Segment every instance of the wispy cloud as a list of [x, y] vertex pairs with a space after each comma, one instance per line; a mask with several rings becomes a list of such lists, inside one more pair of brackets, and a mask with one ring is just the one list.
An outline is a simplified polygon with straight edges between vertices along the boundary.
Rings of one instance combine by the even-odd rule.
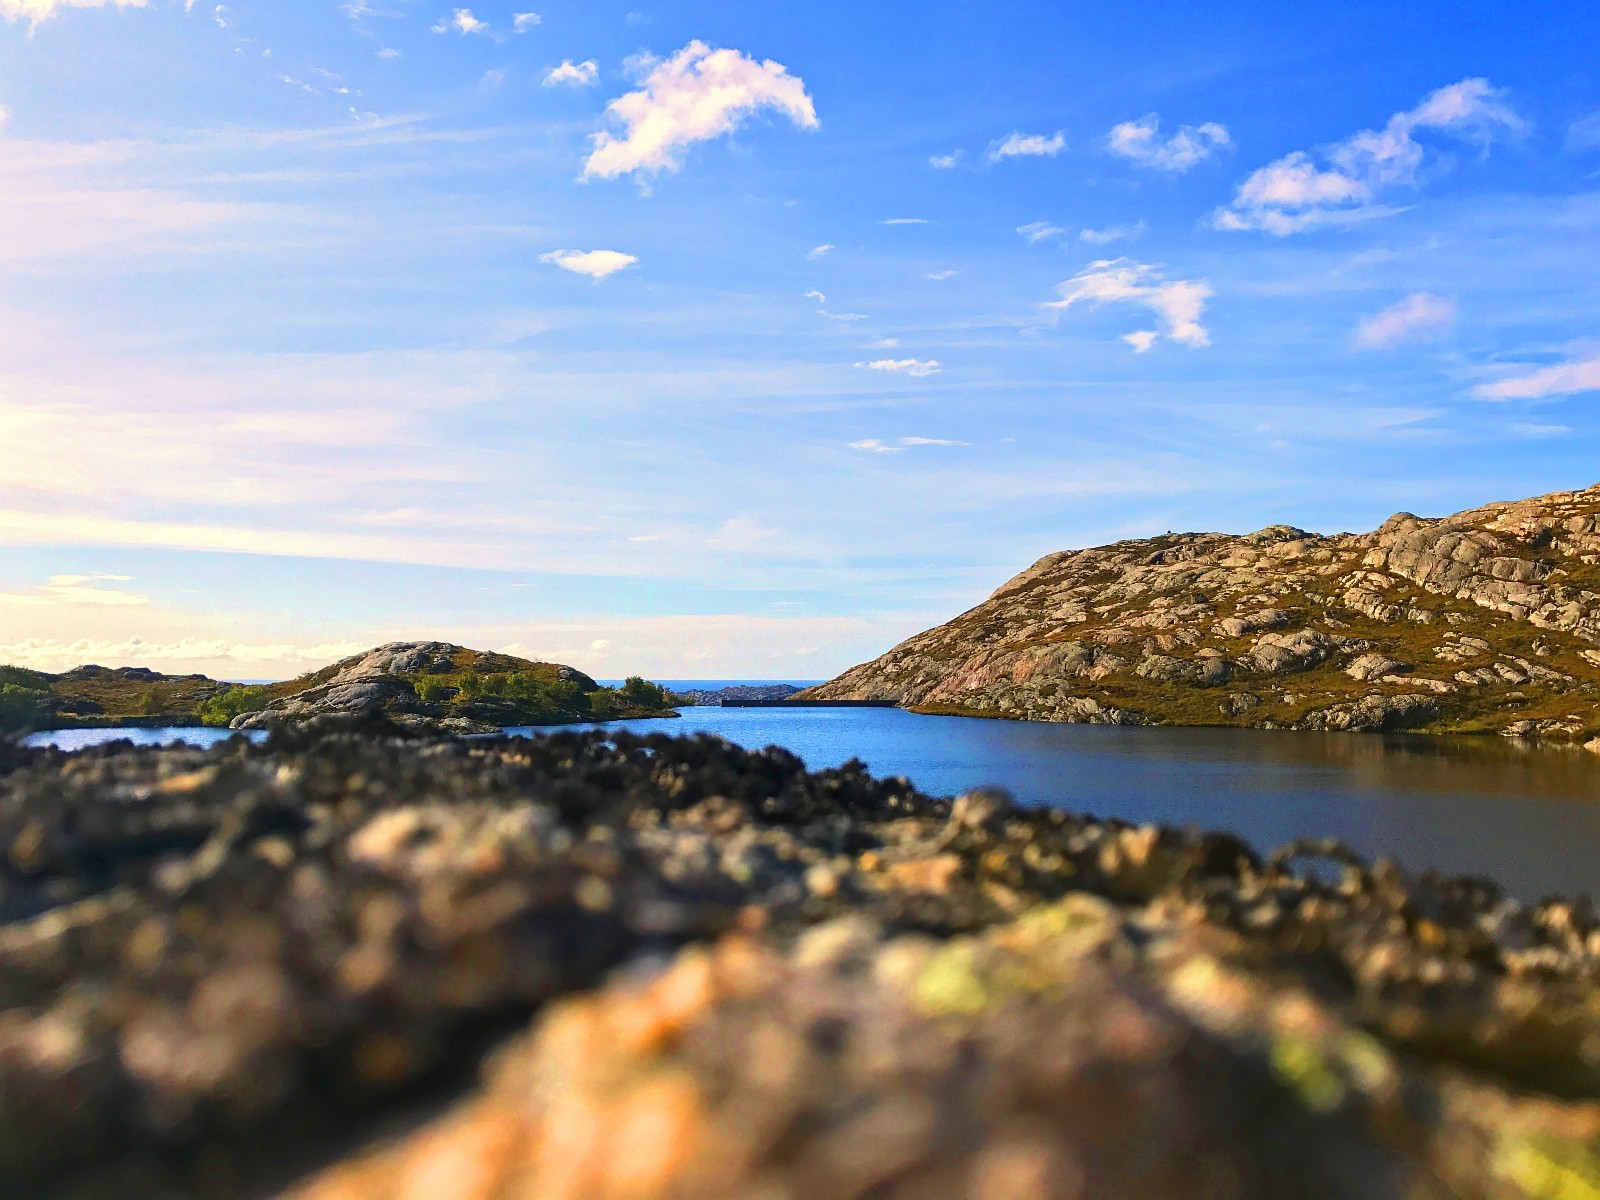
[[907, 226], [926, 225], [930, 223], [928, 219], [924, 218], [920, 218], [901, 217], [881, 220], [880, 224], [887, 226]]
[[568, 59], [547, 72], [543, 78], [543, 87], [566, 86], [585, 87], [595, 82], [598, 75], [598, 63], [594, 60], [585, 60], [579, 64]]
[[527, 32], [542, 23], [542, 16], [536, 12], [523, 12], [514, 14], [513, 19], [513, 27], [515, 32], [519, 34]]
[[1437, 340], [1450, 332], [1456, 320], [1456, 305], [1454, 300], [1425, 292], [1415, 292], [1383, 311], [1363, 317], [1358, 323], [1354, 337], [1355, 346], [1364, 349], [1386, 349], [1408, 342]]
[[940, 372], [942, 368], [938, 360], [920, 360], [913, 358], [903, 359], [884, 359], [855, 363], [856, 368], [876, 371], [905, 374], [915, 377], [926, 377]]
[[56, 15], [61, 9], [117, 7], [139, 8], [148, 6], [148, 0], [0, 0], [0, 17], [10, 21], [26, 20], [33, 26]]
[[655, 173], [679, 170], [689, 146], [731, 132], [762, 110], [774, 110], [804, 129], [819, 127], [813, 101], [801, 79], [773, 60], [759, 62], [733, 49], [713, 49], [703, 42], [694, 40], [667, 61], [649, 60], [643, 86], [610, 102], [606, 112], [623, 129], [620, 135], [605, 131], [593, 135], [593, 150], [585, 164], [584, 177], [613, 178], [633, 172]]
[[947, 280], [955, 276], [958, 272], [953, 269], [946, 269], [937, 271], [924, 273], [924, 278], [934, 281], [942, 281]]
[[1017, 228], [1017, 233], [1025, 238], [1029, 243], [1033, 244], [1059, 236], [1066, 232], [1062, 227], [1043, 221], [1035, 221]]
[[103, 585], [130, 582], [131, 576], [96, 573], [91, 574], [57, 574], [36, 588], [18, 592], [0, 592], [0, 606], [64, 606], [123, 607], [148, 605], [151, 597]]
[[1133, 225], [1111, 226], [1098, 229], [1090, 228], [1083, 228], [1078, 235], [1080, 241], [1093, 245], [1104, 245], [1124, 240], [1136, 240], [1144, 234], [1149, 227], [1142, 220]]
[[952, 169], [958, 165], [962, 156], [962, 151], [958, 150], [948, 154], [931, 156], [929, 160], [930, 165], [937, 169]]
[[1053, 157], [1059, 155], [1066, 147], [1064, 136], [1060, 131], [1050, 135], [1028, 134], [1014, 132], [991, 145], [988, 156], [991, 162], [998, 162], [1008, 158], [1029, 157]]
[[1538, 399], [1600, 390], [1600, 355], [1566, 362], [1529, 371], [1474, 388], [1475, 394], [1490, 399]]
[[805, 293], [805, 298], [814, 300], [821, 305], [826, 303], [826, 295], [818, 290], [813, 289]]
[[1160, 137], [1160, 118], [1153, 112], [1137, 120], [1123, 122], [1114, 126], [1107, 136], [1107, 148], [1113, 154], [1143, 167], [1178, 173], [1185, 172], [1229, 146], [1231, 142], [1228, 130], [1218, 123], [1208, 122], [1198, 126], [1183, 125], [1169, 138]]
[[1468, 78], [1433, 92], [1415, 108], [1393, 115], [1382, 130], [1364, 130], [1314, 156], [1300, 150], [1254, 172], [1239, 188], [1233, 201], [1215, 214], [1214, 225], [1223, 230], [1260, 230], [1280, 237], [1319, 225], [1382, 214], [1379, 199], [1392, 189], [1414, 185], [1426, 151], [1415, 135], [1421, 131], [1433, 131], [1488, 146], [1497, 135], [1522, 133], [1527, 123], [1503, 100], [1503, 93], [1481, 78]]
[[1148, 309], [1159, 318], [1159, 328], [1136, 331], [1122, 337], [1139, 353], [1147, 352], [1161, 336], [1197, 349], [1210, 345], [1210, 338], [1201, 321], [1206, 301], [1213, 295], [1210, 285], [1200, 281], [1166, 280], [1157, 268], [1125, 258], [1098, 261], [1059, 286], [1060, 298], [1044, 306], [1059, 313], [1084, 302], [1096, 307], [1105, 304], [1131, 304]]
[[807, 260], [818, 260], [837, 248], [834, 244], [825, 243], [815, 247], [806, 254]]
[[572, 250], [558, 250], [541, 255], [539, 261], [557, 266], [563, 269], [598, 281], [634, 265], [638, 260], [636, 256], [613, 250], [596, 250], [584, 252]]
[[870, 438], [848, 443], [849, 448], [865, 453], [886, 454], [903, 453], [907, 448], [926, 447], [954, 447], [967, 446], [967, 442], [951, 439], [933, 438], [918, 436], [908, 436], [886, 441], [882, 439]]

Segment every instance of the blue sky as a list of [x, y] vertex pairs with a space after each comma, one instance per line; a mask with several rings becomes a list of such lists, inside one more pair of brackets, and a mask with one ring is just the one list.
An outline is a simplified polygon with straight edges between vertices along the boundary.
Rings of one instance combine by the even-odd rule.
[[0, 659], [57, 669], [90, 659], [251, 678], [286, 675], [384, 639], [429, 635], [567, 661], [599, 675], [824, 677], [970, 605], [1042, 553], [1176, 529], [1369, 529], [1398, 509], [1434, 513], [1596, 482], [1600, 341], [1600, 10], [1592, 4], [1236, 4], [676, 3], [256, 0], [0, 0]]

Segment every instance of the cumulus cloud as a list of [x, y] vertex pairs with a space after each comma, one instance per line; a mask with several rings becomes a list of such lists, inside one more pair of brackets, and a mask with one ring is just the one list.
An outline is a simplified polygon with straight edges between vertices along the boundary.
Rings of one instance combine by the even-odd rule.
[[1218, 123], [1208, 122], [1198, 126], [1183, 125], [1169, 138], [1160, 137], [1160, 118], [1152, 112], [1139, 119], [1120, 123], [1113, 127], [1107, 137], [1107, 147], [1110, 152], [1143, 167], [1181, 173], [1189, 170], [1231, 144], [1228, 130]]
[[855, 363], [856, 368], [878, 371], [907, 374], [916, 377], [925, 377], [938, 373], [943, 369], [937, 360], [920, 360], [913, 358], [904, 359], [884, 359]]
[[471, 10], [466, 8], [455, 9], [452, 17], [442, 20], [431, 29], [436, 34], [456, 32], [462, 35], [485, 34], [490, 32], [489, 25], [475, 16]]
[[612, 250], [596, 250], [584, 252], [572, 250], [558, 250], [540, 256], [540, 261], [595, 280], [600, 280], [634, 265], [638, 260], [636, 256]]
[[1381, 130], [1364, 130], [1314, 155], [1300, 150], [1255, 171], [1238, 189], [1233, 201], [1214, 215], [1215, 227], [1226, 230], [1260, 230], [1280, 237], [1318, 225], [1382, 214], [1379, 199], [1391, 189], [1415, 185], [1426, 151], [1415, 135], [1422, 131], [1433, 131], [1459, 140], [1474, 141], [1487, 148], [1497, 135], [1522, 133], [1526, 122], [1503, 100], [1503, 93], [1481, 78], [1468, 78], [1433, 92], [1415, 108], [1393, 115]]
[[1060, 154], [1065, 148], [1064, 135], [1060, 132], [1050, 135], [1028, 135], [1018, 132], [1014, 132], [1005, 138], [994, 143], [989, 150], [990, 162], [997, 162], [1007, 158], [1026, 157], [1053, 157]]
[[580, 63], [575, 63], [568, 59], [546, 73], [543, 79], [543, 87], [564, 86], [586, 86], [595, 82], [598, 74], [598, 63], [594, 60], [586, 60]]
[[1355, 344], [1362, 349], [1385, 349], [1410, 341], [1427, 341], [1440, 339], [1453, 327], [1456, 317], [1456, 306], [1454, 300], [1424, 292], [1415, 292], [1381, 312], [1363, 317], [1358, 323], [1355, 334]]
[[930, 165], [937, 169], [952, 169], [958, 165], [962, 155], [960, 150], [948, 154], [931, 156], [929, 160]]
[[1600, 356], [1578, 359], [1534, 370], [1477, 387], [1474, 394], [1491, 399], [1543, 399], [1548, 397], [1600, 390]]
[[1099, 229], [1083, 228], [1078, 235], [1080, 241], [1093, 245], [1105, 245], [1121, 240], [1135, 240], [1144, 234], [1149, 227], [1142, 220], [1131, 226], [1111, 226]]
[[1059, 226], [1043, 221], [1037, 221], [1018, 227], [1016, 232], [1027, 240], [1031, 245], [1064, 234], [1065, 230]]
[[1147, 352], [1161, 336], [1197, 349], [1210, 345], [1210, 337], [1201, 322], [1205, 304], [1213, 293], [1209, 285], [1201, 281], [1166, 280], [1156, 267], [1124, 258], [1092, 262], [1085, 270], [1059, 286], [1060, 298], [1045, 306], [1060, 313], [1082, 302], [1096, 307], [1110, 303], [1129, 303], [1149, 310], [1159, 319], [1159, 328], [1130, 333], [1123, 337], [1138, 353]]
[[815, 247], [807, 253], [806, 257], [809, 261], [819, 259], [836, 249], [835, 244], [822, 244]]
[[71, 8], [146, 7], [149, 0], [0, 0], [0, 17], [10, 21], [28, 20], [33, 26], [56, 15], [59, 10]]
[[814, 104], [802, 80], [771, 59], [761, 62], [732, 49], [713, 49], [697, 39], [666, 61], [649, 60], [642, 87], [611, 102], [606, 113], [622, 130], [620, 135], [605, 131], [593, 135], [593, 149], [585, 164], [584, 177], [614, 178], [629, 173], [679, 170], [689, 146], [731, 132], [763, 109], [776, 110], [804, 129], [819, 127]]

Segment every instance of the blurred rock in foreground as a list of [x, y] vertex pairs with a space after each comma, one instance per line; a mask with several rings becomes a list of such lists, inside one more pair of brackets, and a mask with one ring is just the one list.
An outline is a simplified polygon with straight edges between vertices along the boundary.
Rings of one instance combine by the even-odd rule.
[[1486, 882], [1417, 878], [1310, 844], [1263, 862], [1237, 841], [1016, 808], [996, 792], [938, 802], [853, 767], [811, 774], [783, 751], [746, 752], [714, 739], [564, 733], [535, 741], [408, 738], [384, 727], [321, 726], [213, 750], [108, 748], [74, 755], [0, 747], [0, 1170], [8, 1195], [66, 1197], [426, 1197], [431, 1200], [935, 1198], [1600, 1197], [1600, 928], [1587, 904], [1517, 905]]

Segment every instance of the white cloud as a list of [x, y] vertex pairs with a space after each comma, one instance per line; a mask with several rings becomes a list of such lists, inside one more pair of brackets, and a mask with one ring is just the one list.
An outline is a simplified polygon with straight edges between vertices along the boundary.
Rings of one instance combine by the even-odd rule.
[[435, 34], [457, 32], [463, 35], [486, 34], [491, 30], [488, 24], [474, 16], [471, 10], [466, 8], [455, 9], [452, 17], [442, 20], [431, 29]]
[[1035, 221], [1017, 228], [1017, 233], [1025, 238], [1031, 245], [1063, 234], [1065, 230], [1058, 226], [1042, 221]]
[[1456, 306], [1454, 300], [1423, 292], [1415, 292], [1381, 312], [1363, 317], [1358, 323], [1354, 338], [1356, 346], [1365, 349], [1384, 349], [1409, 341], [1436, 340], [1449, 332], [1456, 320]]
[[1493, 399], [1536, 399], [1600, 390], [1600, 356], [1574, 360], [1531, 371], [1477, 387], [1474, 394]]
[[928, 219], [922, 218], [903, 218], [891, 218], [880, 221], [880, 224], [887, 226], [910, 226], [925, 225], [929, 224]]
[[666, 61], [651, 60], [642, 88], [619, 97], [608, 105], [607, 114], [624, 129], [620, 136], [604, 131], [593, 135], [593, 150], [585, 164], [584, 177], [614, 178], [635, 171], [654, 172], [679, 170], [688, 146], [731, 132], [762, 109], [775, 109], [803, 128], [814, 129], [820, 125], [803, 81], [772, 60], [759, 62], [733, 49], [713, 49], [697, 39]]
[[895, 439], [896, 444], [881, 439], [871, 438], [849, 443], [849, 448], [863, 452], [881, 454], [902, 453], [905, 449], [913, 447], [952, 447], [967, 446], [967, 442], [949, 439], [910, 436]]
[[942, 281], [947, 280], [955, 276], [958, 272], [952, 268], [938, 271], [925, 273], [925, 278], [934, 281]]
[[633, 266], [638, 260], [636, 256], [612, 250], [596, 250], [584, 252], [569, 250], [558, 250], [540, 256], [540, 261], [555, 265], [565, 270], [599, 280]]
[[815, 300], [820, 304], [826, 304], [826, 295], [815, 289], [805, 292], [805, 298]]
[[929, 160], [930, 165], [937, 169], [952, 169], [957, 166], [963, 154], [959, 150], [948, 154], [931, 156]]
[[543, 87], [563, 86], [586, 86], [595, 82], [598, 75], [598, 63], [594, 60], [586, 60], [580, 63], [575, 63], [568, 59], [547, 72], [543, 79]]
[[1008, 158], [1036, 156], [1041, 157], [1054, 157], [1065, 149], [1064, 135], [1060, 132], [1050, 135], [1026, 135], [1019, 132], [1013, 133], [992, 145], [988, 156], [991, 162], [997, 162]]
[[1562, 425], [1521, 423], [1512, 426], [1512, 432], [1520, 437], [1534, 439], [1561, 437], [1570, 435], [1572, 431], [1570, 427]]
[[46, 583], [35, 589], [19, 592], [0, 592], [0, 606], [46, 606], [57, 607], [65, 605], [104, 607], [144, 606], [150, 603], [150, 597], [100, 585], [132, 581], [130, 576], [97, 573], [93, 574], [60, 574], [50, 577]]
[[900, 342], [898, 338], [890, 337], [881, 337], [874, 340], [868, 344], [867, 348], [872, 349], [894, 349], [900, 347]]
[[1107, 147], [1111, 153], [1144, 167], [1182, 173], [1204, 161], [1232, 143], [1225, 126], [1210, 121], [1198, 126], [1183, 125], [1170, 137], [1164, 140], [1159, 135], [1160, 119], [1152, 112], [1138, 120], [1123, 122], [1113, 127], [1107, 137]]
[[0, 0], [0, 16], [9, 21], [26, 20], [35, 25], [54, 16], [58, 10], [69, 8], [146, 7], [149, 0]]
[[1111, 226], [1100, 229], [1083, 228], [1078, 235], [1080, 241], [1094, 245], [1105, 245], [1121, 240], [1135, 240], [1148, 230], [1148, 226], [1142, 220], [1131, 226]]
[[852, 322], [870, 319], [868, 314], [848, 312], [842, 313], [836, 313], [825, 311], [820, 311], [819, 315], [831, 320]]
[[516, 33], [524, 33], [542, 23], [542, 17], [535, 12], [514, 13], [513, 22], [513, 28]]
[[1209, 335], [1200, 322], [1206, 302], [1213, 293], [1209, 285], [1199, 281], [1167, 281], [1155, 267], [1125, 259], [1097, 261], [1059, 287], [1060, 299], [1046, 304], [1047, 308], [1062, 312], [1083, 301], [1095, 306], [1110, 303], [1129, 303], [1149, 309], [1161, 320], [1161, 329], [1136, 331], [1123, 337], [1138, 353], [1148, 351], [1160, 336], [1196, 348], [1210, 345]]
[[895, 373], [902, 373], [917, 377], [925, 377], [938, 373], [943, 369], [937, 360], [920, 360], [913, 358], [904, 359], [886, 359], [855, 363], [856, 368]]
[[833, 244], [822, 244], [815, 247], [806, 254], [807, 260], [815, 260], [823, 257], [838, 247]]
[[1314, 156], [1304, 151], [1294, 152], [1254, 172], [1239, 188], [1231, 204], [1215, 213], [1214, 224], [1224, 230], [1260, 230], [1280, 237], [1321, 224], [1381, 215], [1380, 197], [1390, 189], [1415, 185], [1425, 150], [1414, 134], [1429, 129], [1462, 140], [1477, 141], [1486, 148], [1498, 133], [1520, 134], [1527, 126], [1484, 78], [1468, 78], [1433, 92], [1415, 108], [1392, 116], [1381, 131], [1364, 130]]
[[392, 60], [402, 57], [402, 52], [397, 49], [390, 47], [384, 47], [376, 51], [376, 57], [385, 60]]

